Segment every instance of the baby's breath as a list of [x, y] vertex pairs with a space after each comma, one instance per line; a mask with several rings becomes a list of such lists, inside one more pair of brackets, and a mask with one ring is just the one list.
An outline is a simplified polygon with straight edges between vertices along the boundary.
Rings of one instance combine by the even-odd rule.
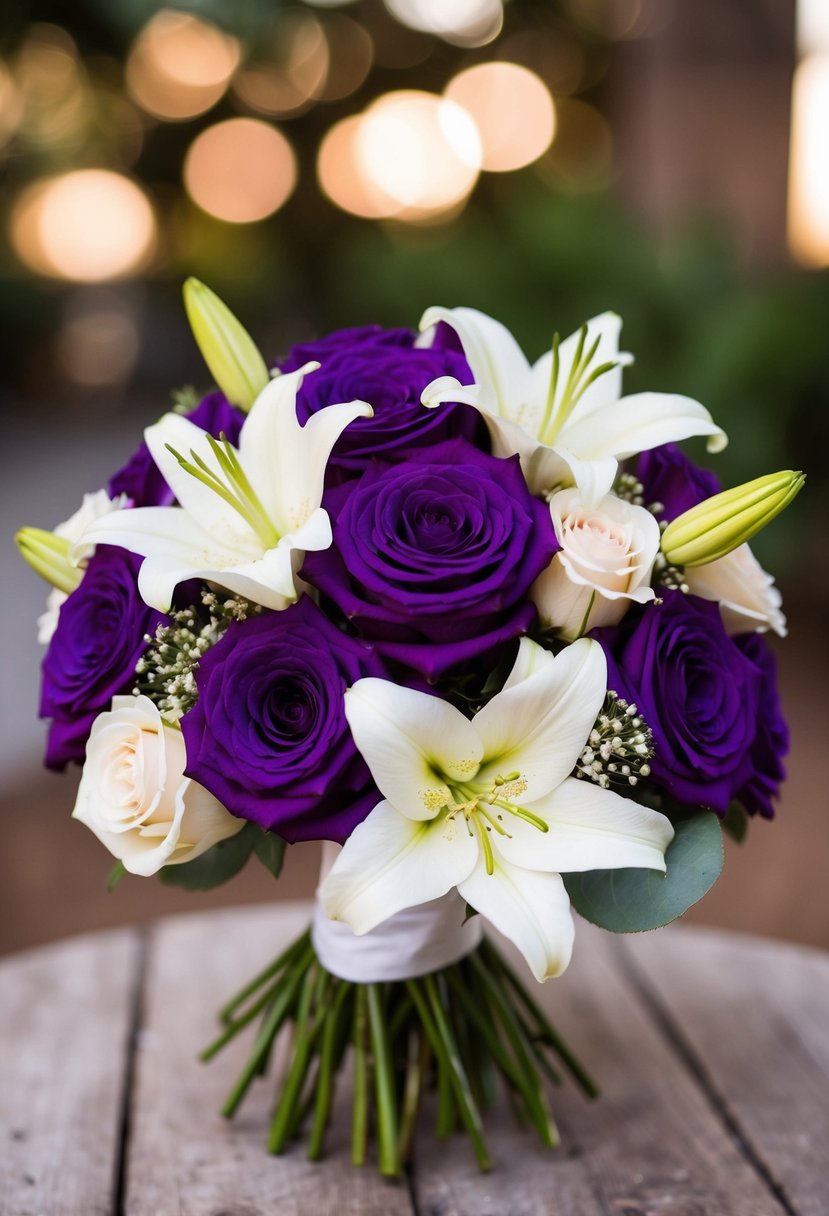
[[233, 620], [241, 621], [261, 612], [261, 607], [240, 598], [221, 596], [206, 590], [202, 596], [205, 613], [191, 606], [171, 614], [169, 623], [158, 626], [154, 635], [145, 635], [147, 648], [136, 666], [137, 681], [133, 690], [134, 694], [148, 696], [157, 706], [163, 718], [176, 723], [195, 703], [198, 695], [195, 677], [199, 662], [208, 649], [219, 640]]
[[611, 784], [633, 786], [650, 775], [649, 761], [653, 755], [654, 749], [652, 732], [633, 703], [629, 703], [610, 690], [577, 764], [575, 772], [576, 777], [590, 780], [606, 790]]

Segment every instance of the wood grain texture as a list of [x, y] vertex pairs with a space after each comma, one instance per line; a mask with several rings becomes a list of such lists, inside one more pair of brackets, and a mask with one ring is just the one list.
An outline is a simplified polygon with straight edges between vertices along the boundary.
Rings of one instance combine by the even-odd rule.
[[750, 1151], [765, 1164], [786, 1205], [803, 1216], [825, 1216], [829, 1211], [829, 956], [807, 948], [784, 945], [740, 935], [685, 929], [669, 935], [653, 935], [653, 940], [625, 939], [624, 948], [635, 965], [634, 979], [643, 983], [646, 996], [667, 1016], [669, 1028], [694, 1069], [744, 1137]]
[[127, 931], [80, 938], [5, 961], [0, 972], [0, 1210], [4, 1216], [108, 1216], [115, 1211], [123, 1094], [138, 948], [137, 934]]
[[348, 1082], [344, 1083], [326, 1160], [310, 1164], [301, 1143], [277, 1159], [263, 1149], [275, 1085], [273, 1077], [258, 1081], [232, 1124], [217, 1113], [246, 1055], [248, 1042], [237, 1041], [207, 1067], [196, 1060], [197, 1050], [214, 1036], [216, 1008], [307, 924], [308, 904], [284, 904], [161, 921], [149, 942], [136, 1048], [130, 1052], [139, 952], [137, 935], [130, 932], [81, 938], [0, 964], [0, 1213], [4, 1216], [408, 1216], [825, 1216], [829, 1209], [829, 958], [817, 952], [703, 930], [677, 928], [621, 940], [580, 923], [573, 965], [566, 976], [537, 990], [542, 1005], [599, 1079], [604, 1096], [592, 1104], [569, 1084], [553, 1096], [563, 1144], [552, 1152], [537, 1147], [529, 1130], [515, 1128], [506, 1102], [486, 1122], [495, 1170], [481, 1176], [463, 1135], [437, 1143], [428, 1124], [421, 1129], [414, 1166], [407, 1182], [383, 1182], [371, 1164], [357, 1171], [349, 1164]]
[[[554, 1110], [563, 1140], [560, 1149], [546, 1153], [511, 1125], [508, 1109], [491, 1122], [496, 1171], [484, 1180], [478, 1175], [466, 1146], [459, 1139], [436, 1147], [422, 1137], [413, 1193], [421, 1216], [630, 1216], [781, 1216], [781, 1206], [757, 1171], [748, 1163], [704, 1093], [658, 1027], [645, 1004], [617, 960], [618, 939], [579, 922], [573, 963], [565, 976], [539, 990], [544, 1009], [590, 1068], [602, 1088], [602, 1098], [590, 1103], [569, 1085], [554, 1094]], [[682, 943], [673, 940], [681, 958]]]
[[128, 1145], [125, 1210], [128, 1216], [276, 1216], [413, 1216], [407, 1185], [380, 1180], [372, 1163], [357, 1171], [349, 1163], [350, 1122], [344, 1110], [332, 1129], [329, 1155], [320, 1163], [308, 1163], [301, 1143], [279, 1158], [267, 1155], [265, 1145], [275, 1083], [272, 1076], [257, 1082], [232, 1123], [217, 1114], [246, 1057], [252, 1036], [241, 1036], [208, 1065], [199, 1064], [195, 1055], [216, 1033], [215, 1010], [309, 923], [310, 905], [291, 905], [162, 921], [150, 947]]

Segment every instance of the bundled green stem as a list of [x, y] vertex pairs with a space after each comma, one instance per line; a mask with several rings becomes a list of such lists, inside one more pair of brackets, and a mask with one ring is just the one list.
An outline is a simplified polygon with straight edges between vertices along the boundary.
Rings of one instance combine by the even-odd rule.
[[248, 1059], [222, 1110], [225, 1117], [232, 1117], [254, 1080], [266, 1072], [277, 1035], [284, 1030], [292, 1035], [286, 1068], [280, 1080], [268, 1141], [269, 1151], [280, 1154], [308, 1120], [307, 1156], [314, 1161], [323, 1155], [326, 1131], [331, 1119], [336, 1085], [349, 1047], [352, 1060], [352, 1162], [365, 1164], [372, 1132], [380, 1174], [397, 1176], [410, 1158], [423, 1093], [430, 1083], [437, 1089], [437, 1135], [446, 1137], [459, 1125], [466, 1131], [481, 1170], [491, 1167], [482, 1113], [498, 1099], [499, 1087], [505, 1088], [518, 1117], [534, 1127], [543, 1145], [553, 1147], [559, 1140], [546, 1095], [550, 1084], [560, 1084], [559, 1068], [566, 1070], [590, 1098], [598, 1095], [597, 1087], [516, 975], [491, 943], [485, 940], [464, 959], [440, 971], [404, 981], [360, 984], [333, 977], [318, 961], [307, 931], [220, 1010], [221, 1033], [201, 1054], [208, 1061], [258, 1017], [261, 1023]]

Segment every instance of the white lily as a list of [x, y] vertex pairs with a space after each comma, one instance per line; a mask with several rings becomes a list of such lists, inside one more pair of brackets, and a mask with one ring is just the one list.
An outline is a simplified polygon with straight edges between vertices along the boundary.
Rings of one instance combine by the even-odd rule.
[[440, 377], [425, 388], [421, 400], [428, 408], [456, 400], [472, 405], [481, 412], [491, 433], [494, 453], [499, 456], [518, 454], [531, 492], [541, 495], [576, 483], [586, 504], [593, 505], [614, 485], [619, 460], [648, 449], [696, 435], [708, 435], [708, 451], [720, 451], [728, 439], [701, 404], [683, 395], [646, 392], [622, 397], [622, 367], [633, 361], [631, 356], [618, 350], [621, 319], [610, 311], [594, 318], [564, 341], [554, 338], [552, 349], [531, 366], [510, 332], [501, 323], [473, 309], [433, 307], [426, 311], [419, 326], [425, 331], [442, 321], [452, 327], [459, 337], [475, 383], [465, 387], [452, 377]]
[[241, 429], [238, 451], [226, 439], [216, 440], [182, 416], [169, 413], [144, 433], [150, 452], [180, 505], [123, 510], [93, 522], [78, 544], [113, 544], [145, 556], [139, 575], [139, 591], [149, 605], [166, 612], [177, 584], [191, 578], [201, 578], [268, 608], [282, 609], [298, 597], [295, 575], [304, 551], [327, 549], [332, 538], [329, 516], [321, 506], [325, 467], [333, 445], [345, 427], [357, 417], [371, 417], [371, 406], [361, 401], [332, 405], [312, 415], [302, 427], [296, 417], [296, 393], [305, 375], [320, 366], [309, 362], [303, 368], [272, 380], [259, 395]]
[[748, 545], [744, 543], [726, 555], [704, 565], [685, 568], [683, 578], [691, 593], [719, 603], [721, 615], [728, 634], [773, 631], [782, 637], [787, 634], [786, 618], [782, 608], [782, 598], [772, 576], [764, 570]]
[[327, 916], [347, 922], [356, 934], [364, 934], [398, 911], [441, 897], [453, 888], [517, 945], [539, 982], [562, 973], [570, 959], [574, 929], [561, 873], [624, 867], [665, 870], [664, 852], [674, 835], [668, 818], [616, 794], [570, 776], [606, 695], [606, 662], [601, 646], [589, 639], [578, 640], [555, 657], [525, 637], [505, 687], [471, 721], [446, 701], [375, 678], [362, 679], [346, 692], [346, 714], [353, 736], [385, 798], [352, 833], [319, 891]]

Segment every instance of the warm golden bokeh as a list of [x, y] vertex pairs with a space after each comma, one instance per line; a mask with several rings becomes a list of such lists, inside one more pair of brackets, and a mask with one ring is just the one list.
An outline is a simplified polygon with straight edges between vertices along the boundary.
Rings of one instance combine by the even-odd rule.
[[829, 112], [829, 52], [810, 54], [801, 62], [796, 71], [793, 89], [788, 218], [790, 246], [796, 257], [807, 266], [829, 266], [829, 141], [827, 137], [827, 116]]
[[492, 172], [505, 172], [522, 168], [539, 158], [550, 145], [555, 135], [555, 111], [552, 97], [543, 80], [528, 68], [509, 62], [487, 62], [472, 67], [458, 74], [447, 86], [444, 96], [460, 105], [471, 115], [480, 134], [482, 146], [482, 169]]
[[126, 82], [133, 99], [147, 112], [158, 118], [170, 121], [189, 119], [207, 111], [222, 97], [239, 62], [240, 50], [238, 41], [211, 24], [190, 14], [166, 9], [157, 13], [142, 30], [132, 47], [126, 63]]
[[184, 182], [190, 196], [204, 211], [218, 219], [233, 223], [249, 223], [261, 220], [278, 210], [293, 191], [297, 177], [296, 159], [288, 140], [274, 127], [257, 119], [237, 118], [218, 123], [204, 130], [194, 141], [187, 154], [184, 165]]
[[108, 170], [92, 169], [76, 171], [34, 183], [17, 200], [12, 215], [12, 239], [17, 254], [24, 263], [40, 274], [82, 282], [101, 282], [133, 273], [145, 265], [154, 248], [156, 237], [156, 222], [151, 204], [139, 186], [128, 178]]
[[356, 141], [357, 169], [374, 188], [394, 201], [398, 218], [416, 222], [430, 219], [455, 207], [469, 195], [477, 180], [481, 161], [481, 144], [477, 129], [467, 112], [455, 103], [426, 92], [407, 90], [382, 95], [364, 114]]
[[386, 6], [397, 19], [413, 29], [436, 35], [448, 42], [463, 46], [473, 47], [485, 45], [497, 37], [503, 26], [503, 6], [501, 0], [450, 0], [403, 0], [386, 0]]

